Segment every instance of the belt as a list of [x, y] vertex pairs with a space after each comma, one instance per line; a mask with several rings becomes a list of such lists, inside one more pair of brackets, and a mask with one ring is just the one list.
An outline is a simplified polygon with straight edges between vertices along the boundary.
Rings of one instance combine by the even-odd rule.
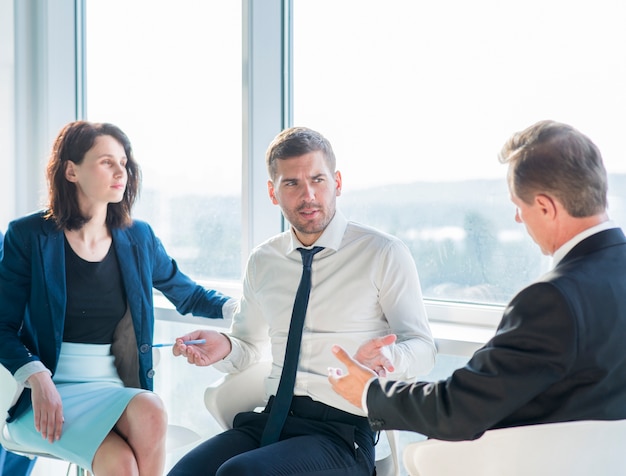
[[[310, 396], [294, 396], [290, 408], [289, 415], [297, 417], [310, 419], [318, 421], [343, 423], [369, 430], [368, 418], [361, 416], [352, 414], [313, 400]], [[263, 412], [267, 414], [270, 410], [274, 400], [274, 396], [271, 396]]]

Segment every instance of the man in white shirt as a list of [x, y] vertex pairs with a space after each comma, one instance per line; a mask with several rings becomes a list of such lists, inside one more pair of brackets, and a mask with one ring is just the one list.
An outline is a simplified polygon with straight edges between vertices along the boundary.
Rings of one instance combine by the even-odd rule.
[[433, 438], [448, 440], [478, 439], [488, 429], [536, 424], [581, 420], [626, 420], [626, 353], [623, 348], [626, 331], [626, 238], [622, 230], [609, 220], [607, 213], [607, 176], [600, 152], [590, 139], [570, 126], [552, 121], [542, 121], [511, 137], [500, 152], [500, 161], [509, 165], [508, 180], [511, 198], [516, 207], [515, 221], [522, 223], [544, 254], [553, 256], [554, 268], [536, 282], [519, 292], [507, 306], [495, 336], [474, 354], [466, 366], [454, 372], [450, 378], [434, 383], [421, 382], [381, 381], [369, 370], [358, 363], [339, 345], [332, 350], [348, 370], [331, 369], [329, 379], [334, 389], [356, 407], [367, 410], [371, 428], [411, 430]]
[[[271, 397], [264, 414], [244, 413], [235, 417], [234, 428], [205, 442], [184, 457], [171, 471], [170, 475], [212, 474], [228, 475], [313, 474], [319, 476], [374, 475], [374, 432], [370, 429], [364, 413], [341, 398], [327, 385], [327, 371], [333, 360], [330, 349], [337, 342], [353, 353], [358, 361], [381, 377], [412, 379], [429, 372], [433, 365], [436, 351], [425, 313], [417, 271], [410, 252], [400, 240], [377, 230], [349, 221], [336, 208], [336, 199], [341, 193], [342, 181], [330, 143], [320, 134], [307, 128], [290, 128], [280, 133], [270, 145], [266, 155], [269, 176], [268, 189], [272, 203], [279, 205], [291, 228], [263, 243], [252, 252], [247, 265], [241, 303], [228, 335], [206, 330], [193, 332], [177, 340], [174, 353], [197, 365], [215, 365], [219, 370], [230, 372], [241, 370], [258, 360], [269, 342], [273, 364], [266, 387]], [[267, 442], [263, 434], [283, 371], [296, 290], [304, 268], [299, 249], [312, 250], [317, 247], [311, 268], [311, 290], [302, 333], [295, 383], [288, 415], [277, 441]], [[206, 339], [206, 345], [186, 346], [181, 342], [193, 339]]]

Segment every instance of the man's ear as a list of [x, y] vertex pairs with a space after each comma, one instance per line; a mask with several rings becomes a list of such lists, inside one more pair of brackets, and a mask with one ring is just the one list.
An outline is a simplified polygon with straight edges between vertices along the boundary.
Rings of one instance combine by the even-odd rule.
[[65, 178], [70, 182], [74, 182], [74, 184], [78, 180], [76, 175], [75, 164], [71, 160], [67, 160], [65, 164]]
[[335, 173], [336, 191], [336, 196], [340, 196], [341, 195], [342, 187], [342, 177], [340, 171], [337, 170]]
[[534, 199], [536, 204], [540, 209], [545, 218], [554, 219], [558, 216], [558, 204], [556, 200], [552, 197], [548, 195], [544, 194], [537, 194]]
[[273, 182], [269, 179], [267, 183], [268, 189], [268, 193], [271, 200], [274, 205], [278, 205], [279, 203], [275, 195], [275, 190]]

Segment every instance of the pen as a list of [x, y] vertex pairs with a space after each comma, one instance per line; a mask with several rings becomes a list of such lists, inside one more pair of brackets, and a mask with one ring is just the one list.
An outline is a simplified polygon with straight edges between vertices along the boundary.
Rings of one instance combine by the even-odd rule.
[[[182, 342], [186, 345], [202, 344], [206, 343], [206, 339], [199, 339], [195, 340], [191, 340]], [[164, 347], [176, 345], [173, 343], [161, 343], [159, 344], [153, 344], [152, 347]]]

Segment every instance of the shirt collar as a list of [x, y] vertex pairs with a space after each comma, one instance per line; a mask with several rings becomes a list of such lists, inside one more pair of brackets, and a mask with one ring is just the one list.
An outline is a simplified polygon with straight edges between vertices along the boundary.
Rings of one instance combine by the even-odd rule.
[[561, 260], [579, 243], [585, 239], [599, 232], [618, 227], [612, 220], [609, 220], [589, 228], [576, 235], [557, 249], [552, 258], [552, 268], [556, 267]]
[[[336, 210], [335, 214], [324, 231], [312, 246], [319, 246], [336, 251], [339, 249], [348, 224], [348, 221], [342, 213], [338, 210]], [[288, 254], [292, 253], [298, 248], [310, 248], [303, 245], [298, 239], [294, 231], [292, 226], [290, 226], [290, 245], [288, 250]]]

